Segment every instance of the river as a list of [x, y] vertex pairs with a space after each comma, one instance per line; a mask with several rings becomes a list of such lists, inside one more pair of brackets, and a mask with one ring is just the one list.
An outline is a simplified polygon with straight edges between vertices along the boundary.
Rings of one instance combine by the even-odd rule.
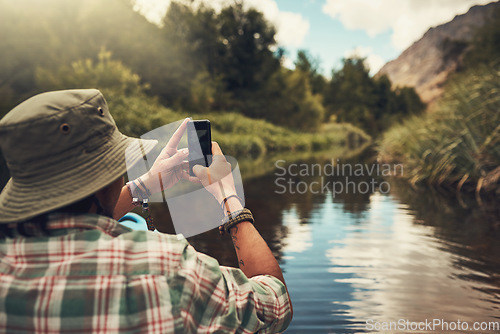
[[[424, 325], [418, 332], [433, 330], [441, 332], [455, 328], [463, 332], [466, 325], [469, 330], [476, 326], [500, 325], [500, 215], [496, 203], [485, 203], [481, 208], [474, 198], [457, 198], [430, 188], [413, 190], [408, 184], [389, 178], [370, 175], [350, 177], [357, 185], [364, 184], [354, 192], [331, 188], [310, 187], [305, 191], [305, 184], [321, 185], [312, 182], [344, 181], [349, 176], [292, 176], [311, 166], [330, 164], [332, 160], [342, 165], [368, 164], [368, 171], [373, 162], [373, 153], [368, 150], [355, 157], [343, 160], [336, 157], [316, 159], [311, 157], [291, 162], [280, 161], [273, 170], [245, 182], [245, 196], [247, 205], [254, 213], [257, 227], [280, 262], [294, 306], [294, 318], [286, 333], [317, 333], [386, 332], [384, 325], [403, 333]], [[237, 265], [230, 240], [223, 240], [214, 230], [189, 239], [196, 249], [214, 256], [224, 265]], [[373, 180], [390, 186], [390, 192], [386, 185], [366, 192], [366, 185]], [[283, 180], [276, 180], [280, 177], [293, 181], [283, 194]], [[288, 171], [282, 177], [284, 167]]]

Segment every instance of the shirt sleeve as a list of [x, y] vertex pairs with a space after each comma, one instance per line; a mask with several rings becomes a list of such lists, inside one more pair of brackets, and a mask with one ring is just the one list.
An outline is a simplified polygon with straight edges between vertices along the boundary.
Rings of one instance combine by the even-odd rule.
[[276, 278], [265, 274], [248, 279], [240, 269], [222, 266], [215, 259], [196, 251], [191, 245], [185, 249], [181, 273], [185, 279], [181, 307], [181, 311], [186, 330], [198, 333], [230, 332], [243, 333], [276, 333], [284, 331], [288, 326], [291, 320], [290, 300], [283, 283]]

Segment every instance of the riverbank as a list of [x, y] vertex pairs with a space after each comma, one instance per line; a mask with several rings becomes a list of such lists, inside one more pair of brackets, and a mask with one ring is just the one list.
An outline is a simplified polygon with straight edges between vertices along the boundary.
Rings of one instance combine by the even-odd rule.
[[457, 189], [459, 191], [496, 194], [500, 193], [500, 71], [500, 65], [490, 67], [484, 66], [456, 76], [448, 85], [445, 96], [430, 110], [424, 115], [410, 118], [400, 125], [395, 126], [385, 133], [378, 143], [379, 160], [386, 163], [401, 163], [405, 165], [405, 178], [413, 184], [423, 183]]
[[[144, 95], [134, 95], [126, 96], [108, 89], [105, 94], [110, 109], [119, 129], [126, 135], [138, 137], [158, 127], [190, 117], [194, 119], [210, 119], [212, 128], [212, 139], [219, 142], [225, 154], [246, 162], [243, 168], [248, 175], [258, 175], [273, 168], [272, 157], [276, 155], [306, 156], [320, 152], [340, 151], [343, 156], [346, 150], [350, 150], [371, 143], [371, 137], [360, 129], [350, 124], [342, 123], [330, 123], [324, 124], [315, 132], [303, 132], [275, 125], [263, 120], [249, 118], [235, 112], [225, 113], [219, 113], [189, 114], [185, 112], [172, 110], [161, 105], [155, 98]], [[0, 190], [9, 178], [7, 169], [0, 152]]]
[[321, 151], [338, 146], [355, 147], [371, 141], [371, 137], [362, 130], [350, 124], [344, 123], [329, 123], [321, 125], [315, 132], [306, 132], [275, 125], [265, 120], [250, 118], [236, 112], [214, 112], [199, 114], [193, 114], [181, 111], [177, 111], [164, 107], [154, 98], [146, 96], [124, 96], [107, 90], [106, 94], [109, 106], [120, 130], [125, 134], [138, 137], [160, 126], [180, 120], [186, 117], [193, 117], [193, 119], [210, 119], [212, 130], [212, 139], [218, 142], [226, 154], [240, 159], [244, 157], [256, 159], [268, 154], [283, 152], [300, 152]]

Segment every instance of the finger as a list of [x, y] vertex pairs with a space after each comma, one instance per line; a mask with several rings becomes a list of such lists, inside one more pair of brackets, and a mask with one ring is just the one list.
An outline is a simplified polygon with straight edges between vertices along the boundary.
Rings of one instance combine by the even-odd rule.
[[167, 145], [168, 148], [177, 148], [178, 145], [183, 135], [186, 130], [188, 121], [191, 119], [187, 118], [186, 118], [173, 134]]
[[209, 169], [200, 165], [195, 165], [193, 168], [193, 172], [197, 178], [201, 179], [199, 180], [206, 179], [207, 175], [207, 169]]
[[215, 155], [223, 155], [223, 154], [220, 147], [217, 142], [213, 141], [212, 142], [212, 154]]
[[198, 177], [190, 176], [188, 172], [186, 171], [182, 171], [181, 177], [184, 179], [194, 183], [201, 183], [200, 179]]
[[212, 148], [213, 160], [221, 160], [226, 161], [221, 149], [217, 142], [213, 141], [212, 142]]
[[174, 155], [169, 158], [168, 157], [168, 162], [174, 166], [176, 165], [180, 165], [184, 164], [183, 160], [188, 156], [188, 149], [183, 149], [178, 151], [174, 154]]

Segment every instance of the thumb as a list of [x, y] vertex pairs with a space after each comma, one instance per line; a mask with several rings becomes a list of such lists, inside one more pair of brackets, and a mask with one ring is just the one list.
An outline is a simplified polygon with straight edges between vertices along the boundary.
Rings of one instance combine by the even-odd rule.
[[193, 172], [197, 178], [198, 177], [200, 180], [204, 181], [206, 178], [207, 174], [206, 169], [209, 169], [206, 167], [201, 166], [203, 165], [197, 165], [193, 166]]

